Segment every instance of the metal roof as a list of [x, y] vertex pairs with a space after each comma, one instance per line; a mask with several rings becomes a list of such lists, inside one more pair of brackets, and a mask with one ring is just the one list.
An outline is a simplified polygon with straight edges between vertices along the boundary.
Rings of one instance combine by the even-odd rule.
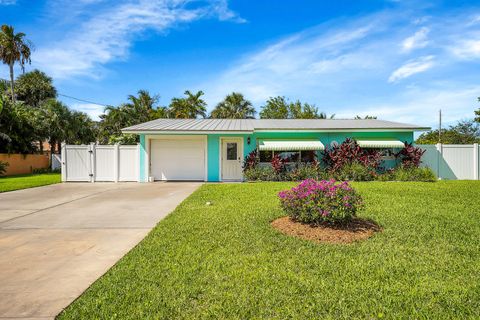
[[427, 130], [431, 128], [416, 125], [373, 119], [157, 119], [152, 121], [147, 122], [122, 129], [126, 133], [144, 133], [169, 132], [173, 133], [178, 132], [249, 132], [267, 130], [300, 130], [304, 131], [313, 130], [326, 130], [330, 131], [341, 130], [379, 130], [383, 129], [388, 130]]

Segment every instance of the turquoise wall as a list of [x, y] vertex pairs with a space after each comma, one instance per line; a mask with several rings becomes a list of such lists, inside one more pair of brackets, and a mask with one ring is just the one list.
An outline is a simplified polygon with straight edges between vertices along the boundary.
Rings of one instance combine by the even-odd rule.
[[[207, 165], [208, 175], [208, 181], [215, 182], [220, 181], [219, 172], [220, 164], [219, 160], [220, 144], [220, 137], [242, 137], [244, 141], [244, 157], [256, 148], [258, 140], [265, 139], [319, 139], [325, 146], [329, 146], [332, 141], [342, 142], [348, 137], [357, 139], [366, 138], [387, 138], [396, 139], [402, 141], [413, 142], [413, 132], [334, 132], [330, 133], [318, 132], [258, 132], [251, 134], [207, 134], [207, 149], [208, 161]], [[140, 135], [140, 181], [144, 183], [148, 179], [145, 166], [146, 153], [145, 142], [145, 135]], [[385, 163], [385, 167], [391, 167], [395, 165], [394, 161], [389, 161]], [[250, 144], [248, 144], [248, 137], [250, 137]]]

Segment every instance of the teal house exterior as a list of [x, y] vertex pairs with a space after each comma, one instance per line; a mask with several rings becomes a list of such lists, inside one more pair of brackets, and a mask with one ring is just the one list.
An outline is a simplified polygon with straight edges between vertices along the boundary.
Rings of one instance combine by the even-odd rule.
[[124, 133], [138, 134], [140, 138], [140, 159], [139, 174], [141, 182], [160, 180], [195, 180], [215, 182], [226, 181], [243, 181], [242, 167], [244, 158], [252, 151], [258, 150], [261, 162], [267, 163], [276, 152], [292, 161], [310, 161], [326, 148], [341, 143], [348, 138], [354, 138], [361, 147], [385, 150], [385, 165], [392, 161], [391, 154], [395, 149], [403, 148], [404, 142], [413, 142], [415, 131], [429, 130], [429, 128], [409, 124], [373, 119], [346, 120], [342, 119], [159, 119], [122, 129]]

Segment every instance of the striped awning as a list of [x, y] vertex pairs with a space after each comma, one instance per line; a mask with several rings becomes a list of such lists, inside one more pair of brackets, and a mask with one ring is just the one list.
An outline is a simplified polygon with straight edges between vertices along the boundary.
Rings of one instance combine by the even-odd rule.
[[310, 150], [324, 150], [324, 145], [320, 141], [316, 140], [261, 140], [259, 143], [259, 150], [264, 151], [264, 150], [271, 151], [289, 151]]
[[356, 141], [360, 147], [365, 148], [403, 148], [405, 144], [401, 141], [393, 139], [357, 139]]

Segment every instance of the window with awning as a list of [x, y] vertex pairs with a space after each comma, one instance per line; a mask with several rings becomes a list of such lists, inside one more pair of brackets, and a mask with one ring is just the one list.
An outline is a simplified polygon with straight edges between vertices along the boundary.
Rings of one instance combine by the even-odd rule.
[[362, 148], [402, 148], [404, 147], [404, 143], [402, 141], [394, 139], [356, 139], [357, 144]]
[[259, 140], [259, 150], [260, 162], [270, 162], [273, 156], [277, 155], [286, 162], [295, 162], [299, 161], [306, 162], [313, 162], [316, 158], [316, 152], [319, 150], [325, 150], [324, 146], [319, 140]]
[[324, 150], [325, 148], [321, 142], [317, 140], [260, 140], [259, 145], [259, 151], [292, 151], [313, 150]]

